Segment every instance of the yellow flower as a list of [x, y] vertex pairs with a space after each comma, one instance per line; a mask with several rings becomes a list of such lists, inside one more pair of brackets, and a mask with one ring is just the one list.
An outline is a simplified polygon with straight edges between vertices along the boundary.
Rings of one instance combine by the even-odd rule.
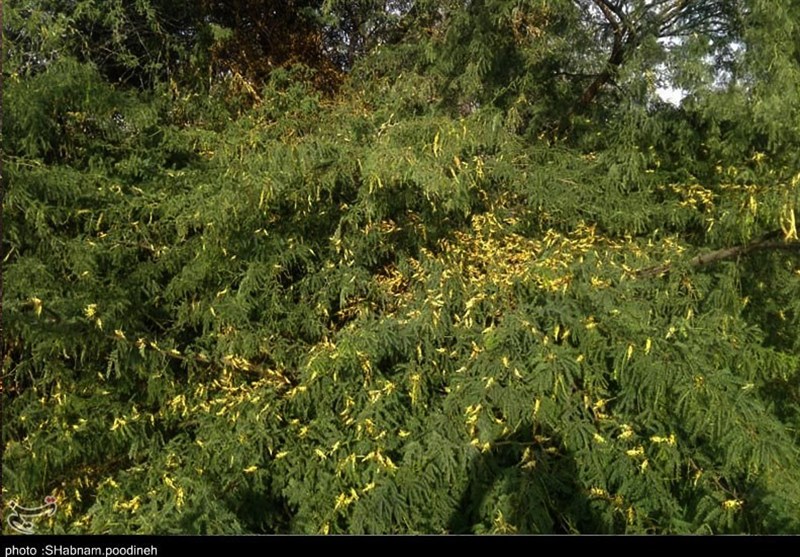
[[727, 510], [736, 511], [740, 510], [743, 505], [743, 501], [738, 499], [729, 499], [722, 503], [723, 507]]
[[636, 448], [632, 449], [626, 451], [626, 454], [631, 457], [635, 457], [644, 455], [644, 450], [642, 446], [637, 446]]
[[608, 495], [607, 491], [602, 488], [594, 487], [593, 486], [590, 490], [590, 494], [592, 497], [596, 497], [600, 498], [605, 497]]

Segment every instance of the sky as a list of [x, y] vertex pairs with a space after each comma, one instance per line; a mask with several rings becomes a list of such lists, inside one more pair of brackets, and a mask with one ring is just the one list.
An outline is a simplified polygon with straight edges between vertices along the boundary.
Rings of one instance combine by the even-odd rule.
[[655, 90], [660, 99], [675, 106], [679, 106], [683, 98], [686, 96], [687, 92], [681, 89], [668, 87], [660, 87]]

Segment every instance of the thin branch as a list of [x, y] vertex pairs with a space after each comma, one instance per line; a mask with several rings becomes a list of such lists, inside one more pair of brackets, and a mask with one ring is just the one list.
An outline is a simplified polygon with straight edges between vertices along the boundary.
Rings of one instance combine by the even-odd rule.
[[[688, 263], [692, 267], [705, 267], [724, 260], [732, 259], [758, 251], [781, 250], [800, 252], [800, 241], [787, 241], [780, 239], [781, 231], [773, 231], [750, 243], [721, 249], [693, 257]], [[636, 276], [640, 278], [654, 277], [669, 273], [672, 269], [672, 264], [664, 264], [642, 269], [636, 272]]]
[[662, 13], [661, 18], [661, 26], [666, 27], [670, 26], [673, 22], [679, 18], [684, 7], [684, 0], [678, 0], [675, 4], [669, 7]]

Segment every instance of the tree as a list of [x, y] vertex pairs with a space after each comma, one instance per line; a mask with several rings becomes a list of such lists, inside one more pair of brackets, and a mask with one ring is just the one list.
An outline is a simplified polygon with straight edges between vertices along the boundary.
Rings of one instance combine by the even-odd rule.
[[[798, 57], [793, 2], [568, 1], [334, 2], [249, 3], [124, 3], [106, 13], [90, 2], [41, 2], [4, 4], [3, 176], [8, 185], [3, 204], [3, 479], [6, 499], [28, 504], [55, 495], [60, 511], [36, 531], [87, 533], [463, 532], [754, 533], [799, 532], [800, 290], [798, 252]], [[688, 92], [680, 107], [658, 101], [655, 89], [660, 76]]]

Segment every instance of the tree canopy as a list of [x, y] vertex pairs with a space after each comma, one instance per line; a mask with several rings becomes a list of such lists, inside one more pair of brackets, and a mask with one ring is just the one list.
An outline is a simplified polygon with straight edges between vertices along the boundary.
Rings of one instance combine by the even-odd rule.
[[[800, 247], [796, 217], [800, 208], [800, 13], [798, 0], [294, 0], [290, 1], [12, 0], [3, 3], [2, 235], [3, 499], [31, 506], [53, 495], [59, 512], [34, 524], [41, 533], [799, 533], [800, 523]], [[659, 96], [664, 87], [683, 94], [674, 104]]]

